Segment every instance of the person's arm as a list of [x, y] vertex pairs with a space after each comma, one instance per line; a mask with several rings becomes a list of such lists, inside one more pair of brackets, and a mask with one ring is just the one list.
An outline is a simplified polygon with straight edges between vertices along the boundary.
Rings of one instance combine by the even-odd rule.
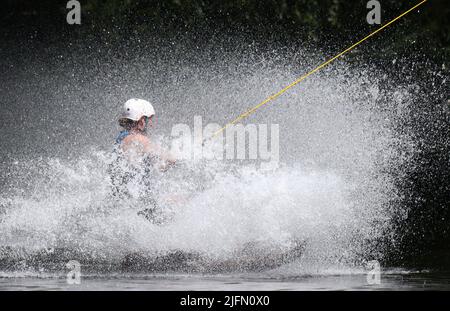
[[168, 169], [171, 166], [176, 163], [176, 158], [168, 151], [163, 148], [159, 145], [157, 144], [151, 143], [152, 154], [153, 153], [160, 157], [161, 161], [162, 159], [162, 164], [160, 165], [160, 169], [164, 171]]
[[126, 152], [131, 149], [133, 149], [134, 153], [143, 155], [148, 154], [153, 155], [159, 157], [162, 161], [160, 169], [164, 171], [168, 169], [172, 165], [176, 162], [175, 158], [171, 153], [167, 151], [158, 144], [151, 142], [149, 138], [143, 135], [129, 135], [122, 144], [122, 149]]

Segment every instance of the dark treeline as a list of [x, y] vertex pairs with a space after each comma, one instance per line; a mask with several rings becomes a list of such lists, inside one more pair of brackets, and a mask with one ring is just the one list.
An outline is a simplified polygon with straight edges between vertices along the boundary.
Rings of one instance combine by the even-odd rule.
[[[138, 41], [150, 41], [160, 38], [191, 43], [201, 48], [215, 41], [230, 49], [237, 48], [243, 42], [267, 47], [297, 45], [301, 42], [309, 43], [326, 51], [326, 55], [332, 55], [375, 29], [378, 25], [368, 25], [366, 21], [367, 1], [329, 0], [237, 0], [222, 1], [202, 0], [175, 0], [153, 1], [121, 0], [81, 0], [82, 25], [67, 25], [66, 20], [66, 0], [8, 0], [2, 2], [0, 54], [4, 67], [9, 60], [33, 54], [43, 48], [60, 52], [65, 49], [81, 48], [85, 45], [96, 44], [103, 46], [114, 47], [115, 52], [105, 49], [105, 53], [124, 53], [128, 47]], [[358, 50], [369, 51], [367, 60], [387, 69], [396, 83], [405, 79], [401, 66], [409, 66], [407, 59], [414, 55], [416, 79], [422, 81], [425, 96], [434, 96], [423, 102], [417, 102], [411, 111], [410, 123], [403, 125], [412, 128], [421, 147], [407, 167], [397, 169], [403, 174], [398, 186], [402, 191], [402, 203], [411, 208], [407, 218], [399, 216], [397, 222], [396, 239], [392, 243], [385, 264], [424, 267], [450, 268], [450, 187], [449, 150], [450, 124], [448, 76], [450, 53], [450, 6], [447, 0], [430, 0], [420, 8], [420, 12], [413, 12], [372, 40], [371, 44], [362, 45]], [[383, 24], [420, 1], [380, 0]], [[430, 76], [430, 72], [442, 71], [442, 76], [447, 77], [447, 85]], [[392, 55], [401, 60], [395, 66], [391, 64]]]
[[[124, 41], [149, 35], [177, 36], [181, 33], [194, 33], [198, 35], [200, 44], [205, 40], [205, 36], [250, 35], [255, 41], [262, 40], [304, 40], [310, 42], [318, 42], [329, 48], [334, 46], [338, 49], [375, 29], [376, 25], [367, 25], [366, 18], [368, 11], [365, 0], [352, 1], [344, 0], [237, 0], [220, 1], [206, 0], [174, 0], [156, 1], [122, 0], [81, 0], [82, 26], [69, 26], [66, 22], [66, 0], [8, 0], [2, 3], [2, 16], [1, 23], [2, 31], [9, 39], [26, 32], [35, 31], [43, 38], [50, 40], [63, 34], [72, 38], [77, 35], [86, 40], [90, 37]], [[414, 13], [401, 21], [399, 26], [388, 32], [399, 32], [406, 40], [390, 43], [391, 48], [396, 51], [408, 49], [411, 42], [422, 45], [429, 54], [448, 57], [450, 53], [450, 7], [446, 0], [434, 0], [424, 4], [420, 10], [420, 14]], [[386, 22], [420, 1], [407, 1], [381, 0], [382, 23]]]

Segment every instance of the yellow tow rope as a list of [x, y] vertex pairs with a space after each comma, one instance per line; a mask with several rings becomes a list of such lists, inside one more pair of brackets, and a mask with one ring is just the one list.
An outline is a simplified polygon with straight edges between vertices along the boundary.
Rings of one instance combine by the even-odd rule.
[[326, 66], [338, 58], [350, 51], [363, 42], [376, 34], [396, 21], [412, 11], [426, 2], [428, 0], [424, 0], [411, 8], [371, 33], [359, 41], [355, 43], [340, 53], [326, 61], [293, 82], [278, 92], [270, 96], [257, 105], [247, 111], [243, 113], [220, 129], [213, 133], [210, 139], [216, 136], [221, 133], [229, 126], [234, 124], [247, 117], [261, 107], [271, 101], [275, 99], [291, 88], [322, 68]]

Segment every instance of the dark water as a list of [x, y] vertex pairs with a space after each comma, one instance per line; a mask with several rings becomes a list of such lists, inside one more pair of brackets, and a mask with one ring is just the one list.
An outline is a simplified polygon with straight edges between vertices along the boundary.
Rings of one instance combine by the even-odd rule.
[[281, 278], [274, 278], [255, 275], [251, 276], [221, 275], [182, 275], [178, 274], [160, 275], [120, 275], [86, 276], [82, 277], [81, 284], [77, 285], [68, 284], [64, 276], [53, 275], [27, 276], [26, 274], [4, 275], [0, 279], [0, 290], [66, 290], [70, 291], [85, 290], [89, 291], [108, 290], [126, 290], [177, 291], [192, 290], [197, 291], [214, 290], [238, 290], [266, 291], [279, 290], [285, 291], [334, 290], [380, 291], [412, 290], [417, 291], [436, 290], [443, 291], [450, 290], [450, 273], [396, 271], [381, 274], [380, 284], [368, 284], [366, 274], [324, 275], [304, 276]]

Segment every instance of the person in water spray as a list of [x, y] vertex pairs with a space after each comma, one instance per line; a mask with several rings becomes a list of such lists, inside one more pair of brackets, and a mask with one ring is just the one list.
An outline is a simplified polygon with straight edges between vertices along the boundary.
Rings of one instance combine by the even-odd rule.
[[121, 116], [119, 120], [119, 125], [123, 128], [116, 140], [116, 144], [118, 145], [121, 152], [127, 156], [129, 160], [134, 160], [149, 156], [153, 158], [159, 158], [162, 160], [160, 168], [165, 170], [176, 162], [175, 158], [170, 153], [166, 151], [157, 144], [151, 141], [147, 134], [147, 130], [149, 127], [153, 127], [153, 119], [155, 115], [155, 111], [153, 105], [146, 100], [133, 98], [125, 102]]
[[[157, 168], [162, 171], [165, 171], [176, 163], [176, 159], [168, 152], [155, 142], [151, 141], [147, 133], [148, 128], [153, 127], [153, 122], [155, 115], [155, 111], [153, 105], [148, 101], [141, 99], [132, 98], [124, 103], [121, 115], [119, 119], [119, 125], [123, 128], [116, 139], [116, 146], [115, 150], [118, 156], [110, 171], [114, 187], [113, 195], [122, 198], [131, 198], [133, 197], [127, 189], [129, 183], [136, 183], [136, 178], [141, 187], [151, 193], [151, 181], [155, 177], [152, 171], [157, 161], [159, 165]], [[151, 194], [138, 195], [140, 201], [146, 208], [137, 213], [142, 216], [155, 223], [155, 212], [158, 208], [156, 202]], [[121, 161], [125, 161], [129, 168], [124, 170]]]

